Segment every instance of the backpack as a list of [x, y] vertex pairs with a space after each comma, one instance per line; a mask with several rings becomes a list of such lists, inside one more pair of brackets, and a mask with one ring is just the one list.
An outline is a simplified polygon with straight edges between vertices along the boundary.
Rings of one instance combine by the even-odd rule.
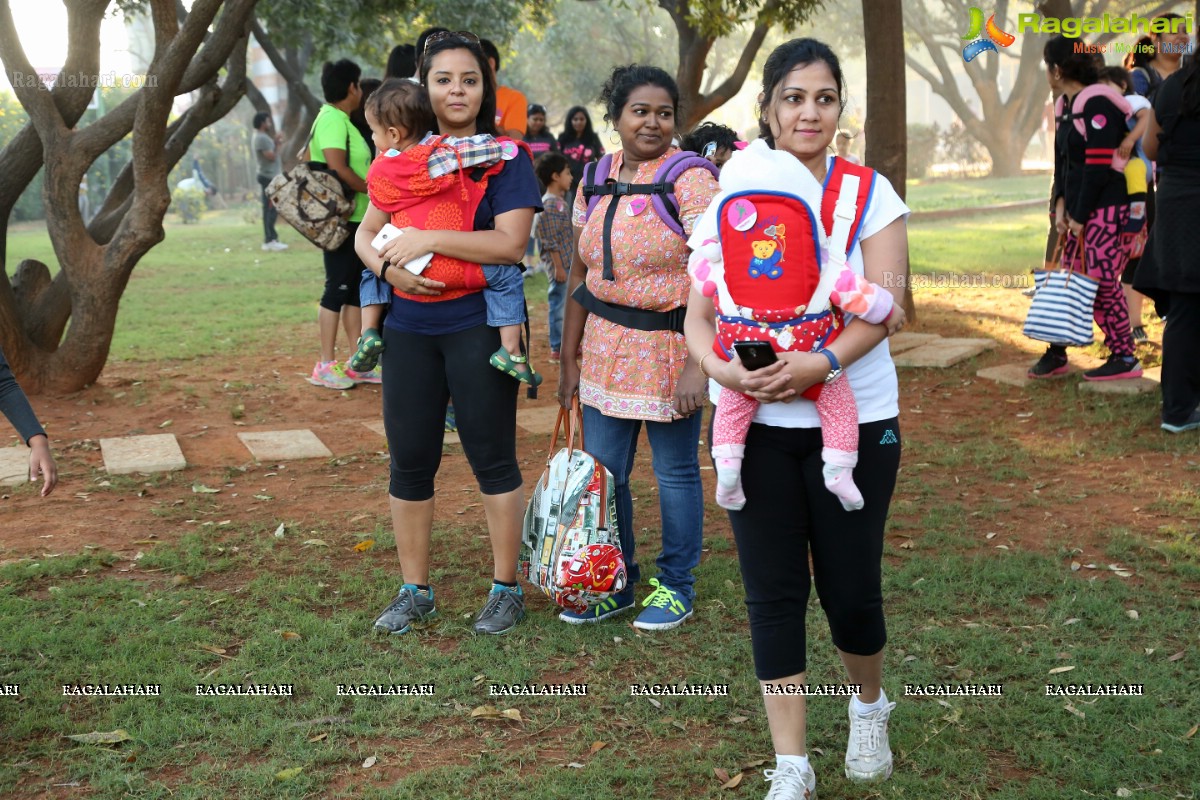
[[603, 279], [614, 281], [611, 245], [612, 223], [617, 211], [619, 197], [629, 195], [649, 195], [656, 214], [674, 233], [686, 239], [679, 213], [679, 202], [674, 193], [674, 182], [686, 171], [693, 168], [703, 168], [715, 177], [719, 175], [718, 167], [691, 151], [680, 151], [666, 160], [656, 171], [653, 184], [631, 184], [607, 178], [613, 159], [611, 154], [607, 154], [598, 161], [585, 165], [581, 190], [587, 201], [585, 220], [589, 219], [602, 196], [610, 195], [615, 196], [605, 213], [603, 243], [604, 248]]
[[[534, 486], [524, 519], [519, 566], [520, 573], [554, 602], [565, 609], [582, 613], [625, 588], [628, 578], [616, 522], [616, 497], [614, 476], [584, 448], [581, 412], [576, 396], [571, 410], [560, 409], [550, 447], [553, 457], [548, 460], [546, 470]], [[566, 447], [554, 452], [560, 431], [567, 432]], [[580, 447], [574, 446], [577, 432]]]
[[[1127, 121], [1133, 112], [1127, 99], [1113, 88], [1097, 83], [1085, 87], [1073, 98], [1070, 110], [1065, 112], [1065, 94], [1058, 97], [1055, 106], [1055, 115], [1064, 122], [1071, 122], [1086, 142], [1088, 138], [1089, 126], [1084, 114], [1085, 106], [1090, 99], [1098, 96], [1106, 98], [1123, 114]], [[1122, 172], [1128, 160], [1120, 157], [1114, 149], [1111, 155], [1110, 164], [1113, 170]]]
[[[298, 164], [290, 170], [274, 177], [265, 189], [279, 216], [311, 242], [326, 251], [338, 250], [349, 235], [349, 219], [355, 207], [355, 195], [324, 162], [308, 161]], [[350, 135], [347, 129], [346, 153], [348, 158], [350, 150]], [[315, 120], [310, 133], [310, 141], [316, 125]]]
[[1154, 68], [1148, 67], [1135, 67], [1130, 71], [1131, 75], [1139, 73], [1145, 77], [1147, 84], [1146, 91], [1141, 94], [1153, 104], [1157, 92], [1164, 80]]
[[[826, 178], [817, 215], [803, 198], [785, 191], [752, 189], [733, 192], [722, 199], [717, 211], [717, 240], [700, 248], [719, 247], [719, 253], [709, 249], [709, 260], [723, 262], [723, 288], [719, 311], [720, 325], [713, 352], [728, 361], [735, 341], [769, 340], [776, 351], [816, 351], [834, 341], [844, 327], [842, 311], [830, 305], [830, 297], [859, 236], [873, 186], [875, 171], [835, 156]], [[702, 267], [693, 273], [701, 293], [711, 297], [718, 289], [708, 278], [708, 269]], [[803, 391], [802, 396], [814, 401], [820, 393], [822, 383]]]

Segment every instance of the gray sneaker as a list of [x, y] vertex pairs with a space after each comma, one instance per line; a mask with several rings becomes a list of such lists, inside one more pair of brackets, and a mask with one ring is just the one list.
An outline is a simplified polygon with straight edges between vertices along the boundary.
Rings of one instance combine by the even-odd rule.
[[437, 616], [432, 587], [427, 595], [413, 584], [404, 584], [396, 597], [375, 621], [374, 630], [391, 634], [402, 634], [408, 632], [414, 624], [430, 621]]
[[523, 594], [519, 586], [515, 590], [494, 585], [484, 606], [475, 619], [473, 630], [475, 634], [486, 634], [497, 635], [506, 633], [515, 627], [525, 616]]

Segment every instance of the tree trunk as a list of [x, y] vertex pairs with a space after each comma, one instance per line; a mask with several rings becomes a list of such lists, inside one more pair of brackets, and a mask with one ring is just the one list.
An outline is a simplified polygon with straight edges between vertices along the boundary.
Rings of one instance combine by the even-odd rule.
[[[867, 164], [887, 178], [902, 199], [906, 196], [907, 162], [906, 85], [902, 8], [900, 0], [862, 0], [867, 84], [867, 135], [865, 158]], [[906, 270], [904, 304], [908, 320], [916, 321], [916, 310]]]
[[[256, 0], [196, 0], [182, 25], [173, 0], [151, 0], [150, 7], [157, 46], [143, 89], [85, 129], [73, 128], [79, 115], [39, 88], [20, 86], [16, 91], [40, 140], [42, 154], [27, 171], [45, 163], [44, 193], [48, 230], [61, 269], [52, 281], [45, 265], [27, 260], [19, 266], [11, 287], [0, 268], [0, 342], [27, 392], [71, 392], [95, 382], [109, 355], [119, 302], [138, 260], [164, 237], [162, 221], [170, 201], [167, 176], [199, 132], [230, 111], [244, 92], [248, 22]], [[132, 130], [134, 152], [93, 224], [85, 229], [77, 207], [78, 183], [91, 164]], [[108, 0], [84, 0], [69, 4], [68, 66], [83, 52], [98, 53], [98, 28]], [[33, 71], [12, 29], [7, 0], [0, 0], [0, 55], [8, 71]], [[168, 126], [167, 122], [175, 98], [203, 86], [196, 103]], [[35, 146], [20, 136], [0, 154], [0, 165], [16, 154], [28, 156]], [[215, 75], [224, 66], [225, 80], [218, 86]], [[7, 200], [8, 185], [0, 193], [0, 209]], [[95, 74], [96, 65], [79, 71]]]

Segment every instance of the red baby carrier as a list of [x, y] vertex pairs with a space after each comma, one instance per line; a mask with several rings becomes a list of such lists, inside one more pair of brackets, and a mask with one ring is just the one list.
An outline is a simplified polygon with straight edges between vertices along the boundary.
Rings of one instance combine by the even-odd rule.
[[[819, 220], [829, 242], [828, 263], [823, 265], [818, 222], [810, 206], [796, 194], [771, 190], [740, 191], [726, 197], [718, 208], [718, 231], [726, 291], [718, 300], [719, 332], [712, 349], [722, 359], [730, 360], [734, 341], [769, 341], [777, 352], [820, 350], [835, 340], [845, 326], [841, 310], [829, 307], [828, 298], [857, 241], [873, 186], [875, 171], [835, 156], [825, 181]], [[816, 384], [802, 395], [815, 401], [823, 384]]]

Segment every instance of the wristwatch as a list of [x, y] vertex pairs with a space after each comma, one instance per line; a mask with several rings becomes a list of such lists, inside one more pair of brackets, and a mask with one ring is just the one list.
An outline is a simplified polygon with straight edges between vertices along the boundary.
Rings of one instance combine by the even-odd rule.
[[387, 283], [386, 277], [386, 273], [389, 267], [391, 267], [391, 263], [385, 260], [381, 269], [378, 276], [381, 281]]
[[818, 352], [829, 360], [831, 369], [829, 373], [824, 379], [824, 384], [829, 384], [837, 380], [842, 375], [843, 370], [835, 354], [830, 349], [823, 349]]

